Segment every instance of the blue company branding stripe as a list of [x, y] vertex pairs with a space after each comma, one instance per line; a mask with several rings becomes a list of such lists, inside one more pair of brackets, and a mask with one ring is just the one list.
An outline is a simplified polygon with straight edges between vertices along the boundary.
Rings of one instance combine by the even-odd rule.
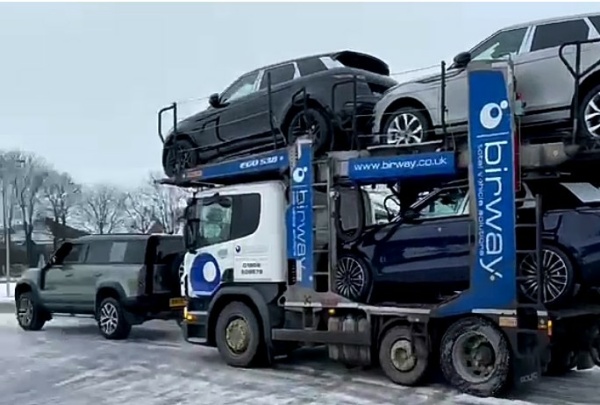
[[351, 179], [359, 181], [371, 181], [392, 179], [411, 178], [423, 176], [444, 175], [454, 174], [456, 170], [455, 160], [455, 156], [453, 152], [438, 152], [434, 153], [430, 153], [402, 156], [367, 158], [357, 158], [349, 160], [349, 170], [348, 174]]
[[204, 166], [198, 169], [193, 169], [185, 173], [185, 178], [192, 178], [198, 180], [217, 180], [220, 178], [231, 176], [252, 174], [287, 169], [289, 162], [289, 158], [287, 149], [283, 149], [263, 154], [250, 158], [245, 158]]
[[490, 69], [468, 71], [469, 99], [469, 119], [470, 179], [470, 189], [477, 236], [471, 269], [470, 288], [456, 299], [449, 302], [438, 309], [438, 314], [445, 316], [464, 313], [470, 313], [473, 308], [485, 309], [490, 308], [501, 309], [513, 307], [516, 300], [516, 262], [514, 160], [514, 141], [512, 123], [512, 113], [509, 101], [507, 84], [502, 70]]
[[312, 153], [311, 143], [300, 143], [299, 155], [296, 165], [292, 170], [291, 183], [291, 205], [288, 210], [287, 227], [288, 258], [296, 261], [297, 276], [298, 282], [302, 287], [313, 288], [313, 233], [312, 229], [313, 223], [313, 197], [312, 180], [313, 176]]

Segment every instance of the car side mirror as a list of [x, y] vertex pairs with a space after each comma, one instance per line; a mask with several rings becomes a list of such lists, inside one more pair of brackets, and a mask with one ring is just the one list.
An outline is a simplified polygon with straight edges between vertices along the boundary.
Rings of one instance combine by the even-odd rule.
[[214, 93], [209, 96], [209, 104], [214, 108], [219, 108], [221, 105], [220, 101], [220, 97], [218, 93]]
[[463, 68], [467, 66], [471, 61], [471, 53], [469, 52], [462, 52], [460, 53], [454, 57], [453, 61], [454, 63], [454, 67], [459, 68]]
[[402, 215], [403, 220], [406, 222], [411, 222], [415, 220], [420, 216], [418, 212], [412, 209], [407, 209]]

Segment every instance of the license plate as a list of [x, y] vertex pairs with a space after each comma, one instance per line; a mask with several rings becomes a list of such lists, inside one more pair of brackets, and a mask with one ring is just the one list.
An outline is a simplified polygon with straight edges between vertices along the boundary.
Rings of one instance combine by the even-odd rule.
[[169, 302], [169, 304], [171, 308], [176, 307], [185, 307], [186, 305], [186, 299], [184, 298], [171, 298]]

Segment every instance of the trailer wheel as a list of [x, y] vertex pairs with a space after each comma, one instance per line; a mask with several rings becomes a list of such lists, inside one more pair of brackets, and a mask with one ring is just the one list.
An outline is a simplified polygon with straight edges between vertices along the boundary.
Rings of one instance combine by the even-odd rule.
[[567, 348], [556, 347], [552, 349], [550, 362], [548, 364], [546, 375], [551, 376], [561, 376], [566, 374], [570, 371], [577, 366], [578, 353], [572, 350], [568, 350]]
[[443, 374], [450, 384], [465, 393], [482, 397], [496, 396], [508, 386], [509, 380], [511, 357], [510, 347], [506, 338], [500, 330], [490, 321], [480, 318], [471, 317], [461, 319], [450, 326], [442, 338], [441, 347], [440, 364]]
[[590, 343], [589, 350], [592, 360], [597, 367], [600, 367], [600, 325], [594, 325], [590, 332]]
[[425, 339], [413, 335], [408, 327], [400, 326], [395, 326], [388, 330], [381, 341], [379, 348], [379, 361], [382, 369], [388, 378], [395, 383], [407, 386], [413, 386], [418, 384], [423, 380], [427, 373], [429, 364], [429, 351]]
[[248, 306], [241, 302], [232, 302], [225, 307], [218, 316], [216, 327], [216, 341], [219, 352], [228, 365], [236, 367], [248, 367], [253, 365], [257, 361], [259, 354], [261, 334], [258, 321], [252, 310]]

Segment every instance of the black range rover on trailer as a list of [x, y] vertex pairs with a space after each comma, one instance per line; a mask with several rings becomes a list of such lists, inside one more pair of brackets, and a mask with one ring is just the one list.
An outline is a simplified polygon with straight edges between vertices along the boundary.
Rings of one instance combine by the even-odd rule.
[[355, 124], [356, 133], [370, 133], [372, 110], [384, 92], [398, 83], [390, 77], [389, 66], [380, 59], [366, 54], [350, 51], [342, 51], [290, 60], [254, 70], [241, 76], [221, 93], [210, 96], [208, 108], [178, 123], [164, 141], [163, 166], [167, 176], [172, 176], [188, 168], [222, 159], [266, 150], [283, 146], [285, 141], [293, 142], [294, 138], [311, 130], [314, 135], [316, 152], [349, 147], [353, 128], [353, 115], [357, 116]]
[[185, 301], [180, 297], [179, 269], [184, 253], [183, 237], [176, 235], [150, 234], [110, 234], [86, 236], [63, 242], [47, 265], [39, 269], [28, 269], [17, 282], [15, 297], [18, 323], [24, 330], [40, 330], [54, 314], [88, 315], [96, 318], [101, 334], [109, 339], [123, 339], [128, 337], [131, 327], [153, 319], [181, 319]]

